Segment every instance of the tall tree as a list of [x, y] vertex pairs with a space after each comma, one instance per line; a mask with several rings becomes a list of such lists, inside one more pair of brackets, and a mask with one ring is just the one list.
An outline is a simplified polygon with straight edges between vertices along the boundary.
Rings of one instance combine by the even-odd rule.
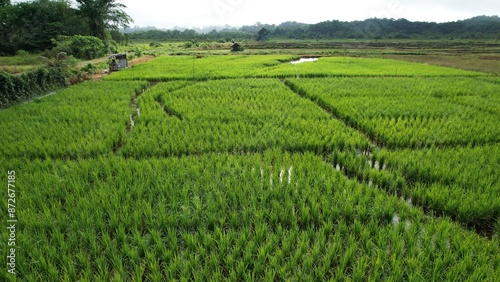
[[0, 7], [2, 7], [6, 6], [11, 5], [10, 0], [0, 0]]
[[127, 27], [133, 22], [132, 18], [122, 10], [127, 7], [120, 3], [116, 3], [116, 0], [76, 0], [81, 15], [87, 18], [90, 31], [90, 35], [97, 37], [103, 40], [106, 40], [106, 30], [117, 30], [120, 26]]
[[267, 40], [267, 38], [270, 33], [271, 32], [267, 29], [265, 28], [261, 28], [263, 29], [260, 29], [257, 35], [257, 40], [259, 41], [263, 41]]
[[32, 52], [42, 51], [53, 47], [51, 39], [61, 35], [87, 34], [88, 30], [86, 25], [82, 24], [82, 20], [80, 16], [76, 14], [76, 10], [70, 7], [69, 1], [63, 0], [36, 0], [28, 2], [21, 2], [6, 6], [0, 7], [0, 54], [14, 54], [21, 49]]

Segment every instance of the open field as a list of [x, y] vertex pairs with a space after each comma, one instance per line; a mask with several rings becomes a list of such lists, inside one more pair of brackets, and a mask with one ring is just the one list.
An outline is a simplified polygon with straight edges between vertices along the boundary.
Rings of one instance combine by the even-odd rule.
[[[305, 55], [314, 56], [340, 56], [384, 58], [416, 62], [495, 74], [500, 76], [500, 61], [498, 55], [500, 51], [500, 40], [413, 40], [409, 39], [393, 40], [366, 40], [344, 39], [342, 40], [281, 40], [261, 42], [250, 41], [246, 42], [241, 42], [245, 48], [243, 54], [254, 55], [290, 55], [301, 56]], [[158, 55], [184, 55], [193, 56], [206, 54], [211, 55], [227, 55], [231, 44], [224, 43], [206, 42], [190, 48], [184, 48], [184, 42], [161, 42], [159, 47], [149, 47], [150, 41], [139, 41], [134, 46], [140, 46], [146, 53]], [[134, 50], [134, 47], [124, 46], [121, 51]]]
[[[212, 281], [494, 281], [500, 276], [500, 80], [494, 74], [390, 59], [347, 57], [322, 57], [315, 62], [292, 65], [295, 54], [256, 56], [245, 55], [213, 56], [163, 56], [106, 77], [104, 81], [82, 83], [46, 97], [0, 111], [0, 164], [4, 183], [8, 183], [8, 171], [15, 171], [16, 267], [17, 281], [175, 281], [179, 280]], [[0, 264], [7, 265], [10, 248], [5, 240], [0, 240]], [[2, 223], [14, 213], [3, 200]], [[0, 274], [1, 281], [16, 281], [5, 269]], [[12, 236], [4, 226], [0, 238]], [[11, 193], [4, 189], [1, 194], [6, 200]]]
[[297, 56], [273, 55], [259, 56], [240, 55], [236, 56], [201, 56], [197, 57], [191, 56], [159, 57], [149, 64], [142, 64], [132, 68], [124, 70], [106, 78], [108, 80], [138, 80], [161, 81], [180, 79], [202, 80], [211, 79], [244, 78], [249, 78], [328, 77], [354, 77], [358, 76], [365, 77], [408, 77], [459, 76], [463, 77], [468, 76], [474, 77], [483, 76], [488, 76], [488, 74], [429, 65], [410, 63], [397, 60], [366, 58], [338, 57], [325, 57], [312, 64], [300, 64], [296, 65], [289, 63], [297, 58]]

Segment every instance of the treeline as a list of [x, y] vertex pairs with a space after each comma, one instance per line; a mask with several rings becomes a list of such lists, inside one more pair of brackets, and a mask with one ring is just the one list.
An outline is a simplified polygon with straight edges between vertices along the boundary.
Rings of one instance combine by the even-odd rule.
[[[258, 23], [251, 26], [244, 26], [240, 28], [226, 28], [205, 33], [200, 33], [192, 29], [178, 30], [160, 30], [156, 29], [136, 31], [132, 30], [126, 31], [131, 39], [144, 40], [193, 40], [191, 39], [217, 41], [261, 39], [500, 39], [500, 18], [496, 16], [479, 16], [467, 20], [443, 23], [427, 22], [412, 22], [405, 19], [380, 19], [374, 18], [361, 21], [346, 22], [334, 20], [311, 24], [292, 22], [287, 22], [277, 25], [271, 25]], [[264, 32], [267, 35], [263, 38], [258, 35]]]
[[12, 55], [21, 50], [32, 52], [38, 52], [51, 49], [57, 45], [57, 39], [76, 35], [97, 37], [108, 47], [115, 42], [127, 40], [118, 30], [118, 26], [126, 26], [133, 20], [123, 12], [124, 5], [118, 3], [114, 0], [76, 0], [77, 8], [72, 7], [69, 0], [37, 0], [12, 4], [7, 0], [0, 0], [0, 55]]

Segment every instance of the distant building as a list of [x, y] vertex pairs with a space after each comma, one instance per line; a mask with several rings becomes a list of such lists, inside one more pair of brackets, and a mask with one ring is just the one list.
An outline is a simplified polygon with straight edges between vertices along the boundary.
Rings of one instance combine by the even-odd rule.
[[119, 71], [117, 70], [128, 68], [128, 64], [127, 55], [126, 53], [121, 53], [119, 54], [114, 54], [110, 56], [109, 55], [110, 63], [110, 70], [113, 71]]
[[234, 43], [231, 47], [231, 51], [234, 52], [243, 51], [243, 49], [241, 45], [237, 43]]

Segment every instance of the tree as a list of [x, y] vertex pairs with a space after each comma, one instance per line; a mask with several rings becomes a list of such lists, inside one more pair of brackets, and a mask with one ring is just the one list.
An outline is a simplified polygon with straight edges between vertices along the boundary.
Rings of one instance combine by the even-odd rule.
[[257, 35], [257, 40], [259, 41], [263, 41], [267, 40], [267, 37], [270, 33], [270, 31], [265, 28], [261, 28], [263, 29], [260, 29]]
[[0, 6], [0, 54], [14, 54], [20, 49], [32, 52], [37, 52], [54, 47], [50, 39], [62, 35], [70, 35], [84, 33], [88, 33], [86, 26], [82, 24], [82, 19], [76, 14], [76, 10], [70, 7], [69, 2], [64, 0], [51, 1], [49, 0], [37, 0], [29, 2], [20, 2], [13, 5]]
[[11, 5], [10, 0], [0, 0], [0, 7], [8, 6]]
[[116, 30], [120, 27], [129, 27], [129, 24], [133, 22], [132, 18], [122, 10], [127, 7], [120, 3], [116, 3], [116, 0], [76, 0], [81, 15], [87, 19], [90, 31], [90, 35], [100, 38], [102, 40], [106, 40], [106, 30]]

